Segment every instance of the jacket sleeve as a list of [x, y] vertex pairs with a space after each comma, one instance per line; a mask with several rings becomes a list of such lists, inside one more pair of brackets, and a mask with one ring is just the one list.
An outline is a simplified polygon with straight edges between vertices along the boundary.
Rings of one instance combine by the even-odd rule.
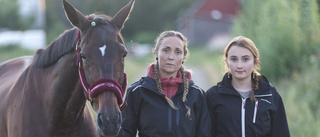
[[197, 123], [197, 130], [196, 137], [211, 137], [211, 131], [210, 133], [211, 126], [211, 122], [209, 113], [207, 103], [205, 94], [203, 90], [200, 90], [201, 94], [198, 101], [197, 109], [195, 111], [195, 115], [198, 122]]
[[275, 88], [274, 89], [275, 92], [273, 93], [275, 97], [274, 96], [274, 101], [276, 109], [273, 113], [272, 118], [272, 137], [290, 137], [290, 135], [287, 121], [286, 114], [283, 102], [281, 97], [278, 92], [277, 92]]
[[[133, 93], [132, 88], [127, 90], [127, 94], [126, 100], [128, 105], [122, 112], [122, 122], [121, 129], [119, 133], [118, 137], [136, 137], [137, 131], [138, 115], [138, 111], [135, 106], [137, 106], [138, 100], [135, 100], [134, 97]], [[134, 100], [136, 101], [133, 101]]]

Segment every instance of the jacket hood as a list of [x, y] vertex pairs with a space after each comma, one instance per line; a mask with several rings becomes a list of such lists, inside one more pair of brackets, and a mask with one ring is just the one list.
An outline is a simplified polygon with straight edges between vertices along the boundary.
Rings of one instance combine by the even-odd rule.
[[[155, 65], [155, 63], [153, 63], [149, 65], [147, 71], [147, 75], [152, 78], [155, 79], [154, 72], [153, 74], [153, 69]], [[188, 80], [191, 81], [192, 77], [190, 72], [188, 70], [184, 70], [188, 73]], [[176, 79], [177, 78], [182, 78], [181, 72], [179, 71], [178, 71]], [[167, 78], [161, 78], [160, 76], [161, 81], [166, 80], [164, 79], [169, 79]]]
[[[141, 78], [143, 79], [141, 85], [144, 88], [149, 89], [149, 90], [158, 94], [162, 96], [165, 96], [161, 94], [160, 94], [157, 88], [156, 83], [154, 79], [148, 76]], [[184, 84], [180, 84], [178, 88], [177, 94], [183, 93], [183, 90], [182, 89], [184, 88], [183, 85]], [[189, 81], [189, 87], [192, 87], [190, 86], [194, 85], [194, 83], [191, 79], [191, 81]]]
[[[234, 88], [231, 83], [232, 77], [231, 75], [229, 79], [228, 76], [228, 74], [226, 73], [223, 78], [222, 81], [217, 84], [218, 86], [218, 88], [223, 88], [223, 90], [219, 90], [220, 93], [235, 95], [239, 95], [238, 94]], [[262, 75], [256, 78], [259, 78], [259, 83], [258, 90], [256, 90], [254, 91], [254, 95], [260, 95], [271, 94], [271, 91], [270, 91], [273, 86], [271, 85], [265, 76]]]
[[[160, 76], [161, 83], [161, 87], [164, 94], [169, 98], [170, 98], [175, 95], [178, 90], [179, 86], [179, 85], [184, 83], [183, 78], [183, 76], [181, 72], [179, 70], [176, 75], [176, 77], [167, 78], [163, 78]], [[148, 76], [155, 80], [155, 75], [153, 71], [155, 66], [154, 62], [153, 64], [149, 65], [147, 72], [147, 76]], [[192, 80], [191, 79], [191, 75], [189, 71], [186, 72], [190, 75], [188, 75], [188, 81]]]

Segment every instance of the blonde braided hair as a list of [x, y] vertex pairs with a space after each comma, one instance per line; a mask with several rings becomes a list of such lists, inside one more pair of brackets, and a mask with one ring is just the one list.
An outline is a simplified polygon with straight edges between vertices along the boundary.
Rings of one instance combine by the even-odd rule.
[[[182, 66], [181, 65], [180, 71], [182, 75], [183, 79], [184, 86], [184, 90], [182, 100], [184, 104], [185, 102], [188, 100], [186, 99], [189, 92], [189, 83], [188, 76], [189, 74], [187, 70], [186, 72]], [[161, 82], [158, 69], [158, 63], [156, 63], [153, 69], [154, 74], [157, 87], [159, 93], [164, 95], [164, 93], [161, 86]], [[177, 106], [176, 108], [175, 106], [171, 99], [166, 96], [165, 97], [166, 100], [172, 109], [178, 110]], [[187, 111], [186, 116], [188, 118], [191, 120], [191, 108], [185, 104], [183, 105], [185, 105]]]
[[254, 90], [257, 90], [259, 85], [259, 78], [257, 77], [261, 76], [261, 74], [255, 70], [253, 70], [252, 75], [252, 87], [253, 91], [251, 93], [250, 91], [250, 96], [249, 96], [251, 101], [254, 102], [258, 101], [257, 100], [254, 96]]
[[[255, 61], [255, 63], [258, 65], [254, 69], [252, 73], [252, 80], [251, 78], [252, 83], [252, 87], [253, 91], [251, 92], [250, 93], [250, 100], [253, 102], [257, 101], [255, 97], [254, 96], [254, 91], [258, 89], [259, 83], [259, 78], [261, 75], [258, 71], [261, 67], [261, 62], [256, 59], [259, 59], [259, 51], [256, 46], [252, 40], [246, 37], [242, 36], [239, 36], [232, 39], [227, 46], [224, 51], [224, 59], [227, 59], [228, 57], [228, 52], [231, 47], [234, 46], [242, 47], [247, 49], [253, 54]], [[228, 76], [230, 76], [230, 72], [228, 70]], [[226, 64], [226, 68], [228, 68], [227, 66]]]
[[[155, 65], [153, 70], [154, 74], [157, 87], [158, 91], [162, 94], [164, 95], [164, 93], [161, 86], [161, 82], [158, 69], [158, 63], [155, 64], [157, 65]], [[167, 101], [171, 108], [175, 109], [176, 111], [178, 108], [174, 106], [174, 104], [171, 99], [166, 96], [165, 97], [166, 101]]]
[[[186, 99], [189, 92], [189, 86], [188, 75], [189, 75], [188, 71], [185, 71], [183, 66], [181, 66], [180, 70], [183, 78], [184, 88], [183, 96], [182, 100], [184, 104], [185, 103], [187, 100], [188, 99]], [[187, 111], [186, 116], [187, 117], [191, 120], [191, 108], [185, 104], [183, 105], [185, 105]]]

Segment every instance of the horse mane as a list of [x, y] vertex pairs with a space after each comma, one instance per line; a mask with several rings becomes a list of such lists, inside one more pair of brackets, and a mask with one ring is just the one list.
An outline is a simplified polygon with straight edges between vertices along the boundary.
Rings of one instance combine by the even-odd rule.
[[36, 61], [36, 66], [41, 67], [46, 67], [53, 64], [58, 61], [61, 57], [70, 52], [74, 50], [75, 50], [77, 34], [78, 29], [76, 28], [74, 28], [66, 31], [62, 34], [45, 49], [41, 49], [37, 50], [35, 57]]
[[[76, 45], [77, 40], [77, 33], [78, 29], [76, 28], [72, 28], [74, 29], [67, 30], [62, 34], [45, 49], [38, 49], [35, 55], [36, 66], [41, 67], [46, 67], [53, 64], [58, 61], [61, 57], [70, 52], [74, 50]], [[106, 20], [110, 21], [111, 17], [107, 15], [101, 14], [92, 14], [86, 17], [88, 18], [88, 19], [97, 23], [97, 25], [105, 24]], [[87, 41], [93, 28], [91, 27], [89, 30], [88, 35], [83, 38], [82, 41]], [[120, 36], [122, 39], [122, 36], [120, 32]]]

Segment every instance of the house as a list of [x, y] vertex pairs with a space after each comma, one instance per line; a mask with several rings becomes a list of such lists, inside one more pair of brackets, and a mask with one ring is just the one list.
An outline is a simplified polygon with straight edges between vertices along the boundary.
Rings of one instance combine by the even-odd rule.
[[237, 13], [240, 8], [240, 4], [239, 0], [197, 0], [191, 7], [186, 14], [182, 15], [178, 20], [178, 30], [184, 34], [188, 38], [190, 43], [196, 45], [201, 45], [205, 46], [209, 44], [210, 45], [215, 44], [212, 46], [220, 46], [224, 45], [225, 47], [225, 42], [230, 40], [230, 32], [232, 25], [233, 20]]

